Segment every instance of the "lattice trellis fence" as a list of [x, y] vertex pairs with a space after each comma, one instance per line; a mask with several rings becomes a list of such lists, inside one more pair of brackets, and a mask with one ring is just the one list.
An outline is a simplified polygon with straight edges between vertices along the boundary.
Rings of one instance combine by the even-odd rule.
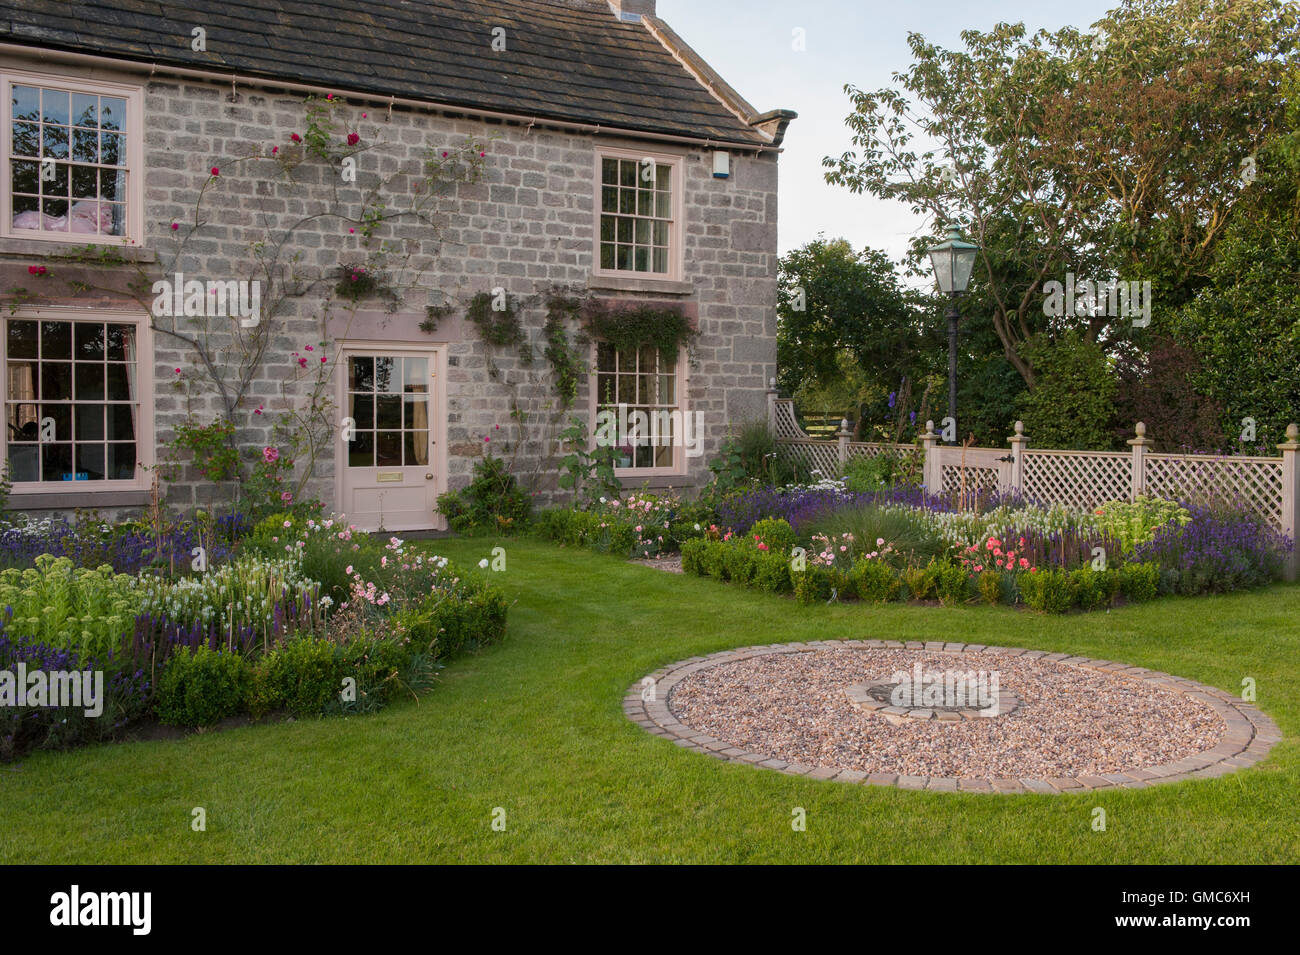
[[1282, 458], [1234, 458], [1149, 454], [1144, 457], [1142, 484], [1145, 494], [1173, 499], [1204, 495], [1234, 499], [1250, 507], [1280, 528], [1283, 522], [1284, 470]]
[[[1018, 492], [1039, 503], [1091, 509], [1112, 500], [1128, 500], [1143, 494], [1173, 499], [1207, 495], [1237, 500], [1254, 510], [1294, 540], [1300, 511], [1300, 426], [1289, 424], [1279, 458], [1158, 454], [1149, 452], [1144, 424], [1137, 423], [1130, 453], [1028, 449], [1022, 423], [1017, 421], [1010, 454], [987, 448], [965, 448], [942, 444], [929, 421], [922, 439], [925, 486], [949, 492], [965, 489], [968, 493], [983, 490]], [[884, 454], [907, 454], [916, 450], [913, 446], [850, 442], [845, 425], [836, 441], [812, 440], [798, 427], [792, 401], [779, 399], [773, 390], [769, 394], [769, 421], [782, 447], [825, 475], [840, 474], [851, 458]], [[1294, 554], [1287, 571], [1289, 580], [1297, 577], [1297, 559]]]
[[1026, 450], [1023, 455], [1023, 477], [1021, 490], [1026, 497], [1036, 501], [1059, 503], [1078, 508], [1092, 509], [1108, 501], [1128, 499], [1131, 495], [1132, 454], [1119, 453], [1093, 453], [1064, 451]]

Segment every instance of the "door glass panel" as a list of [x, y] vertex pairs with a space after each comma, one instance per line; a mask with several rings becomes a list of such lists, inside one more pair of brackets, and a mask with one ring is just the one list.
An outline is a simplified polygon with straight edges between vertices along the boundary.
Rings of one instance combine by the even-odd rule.
[[349, 446], [349, 467], [364, 467], [368, 468], [374, 466], [374, 433], [370, 431], [357, 431]]
[[426, 359], [406, 358], [404, 362], [404, 391], [408, 393], [427, 393], [429, 389], [428, 367]]
[[390, 357], [378, 357], [374, 358], [375, 380], [375, 391], [383, 393], [399, 393], [401, 389], [398, 376], [398, 359]]
[[402, 433], [398, 431], [379, 431], [376, 436], [376, 467], [400, 467], [402, 463]]

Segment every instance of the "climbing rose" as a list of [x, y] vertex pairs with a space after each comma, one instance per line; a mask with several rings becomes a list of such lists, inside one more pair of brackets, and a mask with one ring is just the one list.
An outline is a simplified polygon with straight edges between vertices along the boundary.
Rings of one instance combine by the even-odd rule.
[[264, 460], [268, 463], [272, 463], [278, 460], [280, 453], [278, 449], [273, 447], [265, 447], [263, 452]]
[[350, 146], [356, 145], [359, 141], [360, 137], [357, 133], [350, 133], [347, 137], [347, 144]]
[[290, 138], [292, 142], [296, 143], [301, 142], [301, 138], [298, 133], [293, 133]]
[[211, 168], [210, 172], [213, 177], [219, 177], [219, 168], [215, 166]]

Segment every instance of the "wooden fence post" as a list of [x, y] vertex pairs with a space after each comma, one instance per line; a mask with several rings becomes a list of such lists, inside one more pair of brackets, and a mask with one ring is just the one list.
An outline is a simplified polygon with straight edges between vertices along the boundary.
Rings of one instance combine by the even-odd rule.
[[769, 431], [775, 436], [778, 436], [777, 425], [776, 404], [778, 393], [776, 387], [776, 380], [774, 377], [770, 379], [769, 388], [767, 392], [767, 415]]
[[839, 432], [837, 432], [840, 473], [843, 474], [849, 459], [849, 443], [852, 435], [849, 429], [847, 418], [842, 418]]
[[[1286, 429], [1286, 442], [1277, 446], [1282, 456], [1282, 478], [1281, 531], [1295, 542], [1297, 523], [1297, 511], [1300, 507], [1300, 470], [1297, 466], [1297, 454], [1300, 450], [1300, 427], [1291, 422]], [[1293, 549], [1285, 565], [1284, 572], [1285, 579], [1290, 582], [1297, 580], [1297, 552]]]
[[920, 438], [924, 452], [923, 477], [923, 484], [927, 493], [933, 495], [939, 494], [941, 490], [941, 470], [938, 457], [938, 436], [934, 432], [934, 420], [926, 420], [926, 432]]
[[1135, 429], [1136, 438], [1126, 441], [1133, 449], [1131, 468], [1131, 501], [1144, 494], [1144, 464], [1146, 448], [1151, 442], [1145, 437], [1146, 429], [1144, 422], [1137, 422]]
[[1012, 457], [1010, 490], [1023, 496], [1024, 478], [1024, 451], [1028, 440], [1024, 433], [1024, 422], [1018, 419], [1014, 424], [1014, 434], [1009, 440], [1012, 446]]

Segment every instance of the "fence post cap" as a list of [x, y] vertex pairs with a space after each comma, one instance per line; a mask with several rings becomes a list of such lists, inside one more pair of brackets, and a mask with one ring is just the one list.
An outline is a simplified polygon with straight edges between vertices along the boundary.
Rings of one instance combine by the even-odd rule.
[[1144, 423], [1140, 421], [1135, 424], [1135, 431], [1136, 437], [1127, 441], [1130, 446], [1139, 447], [1146, 445], [1150, 443], [1146, 437], [1146, 427]]
[[1279, 450], [1296, 450], [1300, 449], [1300, 427], [1296, 423], [1292, 423], [1287, 426], [1285, 434], [1286, 438], [1286, 442], [1277, 446]]
[[1011, 444], [1016, 445], [1024, 443], [1028, 440], [1024, 434], [1024, 423], [1021, 419], [1014, 422], [1014, 434], [1008, 440]]
[[768, 391], [772, 393], [776, 393], [776, 381], [775, 377], [769, 378], [769, 384]]

